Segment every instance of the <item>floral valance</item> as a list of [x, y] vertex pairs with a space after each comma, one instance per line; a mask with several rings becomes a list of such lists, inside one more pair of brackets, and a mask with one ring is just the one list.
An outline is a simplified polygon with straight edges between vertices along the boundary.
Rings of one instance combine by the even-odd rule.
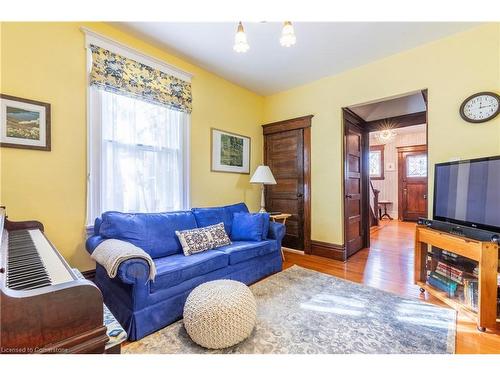
[[185, 112], [190, 113], [192, 109], [192, 103], [191, 84], [185, 81], [139, 62], [133, 60], [119, 55], [100, 47], [93, 45], [89, 45], [92, 52], [92, 70], [90, 74], [90, 84], [106, 90], [133, 97], [158, 104], [167, 106], [173, 109]]

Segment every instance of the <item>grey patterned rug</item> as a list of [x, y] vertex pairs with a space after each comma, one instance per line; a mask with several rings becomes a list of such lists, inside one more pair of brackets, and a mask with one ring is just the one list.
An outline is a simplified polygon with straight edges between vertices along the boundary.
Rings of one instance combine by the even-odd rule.
[[257, 325], [250, 337], [236, 346], [223, 350], [207, 350], [192, 342], [186, 332], [181, 320], [139, 341], [126, 345], [123, 349], [124, 353], [271, 353], [279, 354], [350, 353], [455, 353], [456, 314], [454, 310], [433, 305], [414, 299], [401, 298], [393, 294], [296, 266], [283, 271], [250, 286], [258, 302]]

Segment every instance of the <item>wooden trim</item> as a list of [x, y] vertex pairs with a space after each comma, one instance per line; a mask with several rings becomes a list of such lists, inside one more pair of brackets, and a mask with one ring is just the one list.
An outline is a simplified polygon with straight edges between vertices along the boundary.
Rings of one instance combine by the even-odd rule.
[[346, 261], [346, 251], [344, 245], [340, 245], [316, 240], [311, 240], [311, 249], [310, 254], [318, 256], [325, 257], [341, 261]]
[[370, 176], [370, 180], [384, 180], [385, 178], [384, 174], [385, 164], [384, 158], [385, 152], [385, 145], [381, 144], [383, 145], [377, 145], [371, 146], [369, 147], [369, 151], [380, 151], [381, 153], [380, 168], [381, 172], [380, 176], [378, 176], [374, 177]]
[[[17, 97], [4, 94], [0, 94], [0, 98], [3, 98], [9, 100], [17, 101], [38, 106], [45, 107], [45, 120], [46, 124], [45, 135], [45, 146], [37, 146], [16, 144], [10, 143], [0, 142], [0, 147], [12, 148], [25, 149], [47, 151], [51, 151], [51, 107], [50, 103], [43, 102]], [[42, 126], [42, 124], [39, 125]]]
[[96, 274], [96, 269], [90, 269], [92, 270], [82, 271], [81, 272], [85, 279], [93, 280], [95, 278]]
[[294, 118], [266, 124], [262, 125], [263, 129], [263, 134], [265, 135], [287, 131], [291, 130], [302, 129], [311, 127], [311, 120], [314, 115], [301, 116], [303, 117]]
[[298, 129], [303, 129], [303, 174], [304, 194], [303, 198], [304, 210], [303, 224], [304, 246], [304, 251], [307, 255], [311, 253], [311, 219], [312, 215], [311, 204], [311, 129], [312, 124], [311, 120], [314, 115], [309, 115], [300, 117], [266, 124], [262, 125], [264, 138], [264, 163], [267, 159], [266, 135]]
[[304, 252], [308, 254], [311, 250], [311, 128], [310, 126], [303, 129], [303, 146], [304, 150], [303, 157], [304, 158], [303, 165], [304, 181], [303, 179], [304, 187], [304, 229], [303, 227], [304, 235]]
[[411, 146], [405, 146], [397, 147], [397, 152], [404, 152], [423, 151], [427, 151], [427, 145], [415, 145]]
[[347, 163], [346, 152], [347, 148], [346, 139], [346, 133], [347, 121], [358, 128], [362, 135], [361, 138], [361, 181], [361, 213], [360, 211], [363, 237], [363, 247], [370, 247], [370, 210], [369, 195], [370, 183], [368, 163], [369, 154], [369, 131], [364, 127], [365, 122], [363, 119], [348, 108], [342, 108], [342, 135], [343, 139], [342, 166], [343, 223], [344, 227], [343, 232], [344, 243], [343, 247], [344, 251], [343, 261], [355, 253], [348, 254], [347, 233], [348, 229], [347, 204], [347, 199], [345, 189], [346, 172], [347, 168], [346, 163]]
[[417, 125], [425, 124], [427, 120], [426, 111], [420, 112], [398, 116], [390, 117], [382, 119], [370, 121], [366, 122], [363, 126], [370, 132], [377, 131], [381, 130], [380, 125], [383, 122], [388, 121], [395, 124], [395, 128], [399, 128]]

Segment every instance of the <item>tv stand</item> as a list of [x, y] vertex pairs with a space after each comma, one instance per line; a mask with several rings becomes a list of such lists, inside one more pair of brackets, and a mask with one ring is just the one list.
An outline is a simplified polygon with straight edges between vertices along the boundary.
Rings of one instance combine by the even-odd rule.
[[[482, 333], [488, 329], [497, 330], [496, 320], [497, 316], [497, 280], [498, 258], [498, 244], [493, 242], [483, 242], [466, 237], [458, 236], [434, 229], [429, 228], [424, 225], [417, 225], [415, 236], [415, 256], [414, 271], [415, 283], [421, 287], [420, 292], [427, 292], [455, 309], [463, 312], [477, 322], [477, 327]], [[458, 299], [452, 297], [447, 293], [436, 288], [427, 283], [428, 257], [429, 245], [478, 262], [479, 273], [477, 277], [478, 289], [478, 302], [477, 313], [470, 309]]]

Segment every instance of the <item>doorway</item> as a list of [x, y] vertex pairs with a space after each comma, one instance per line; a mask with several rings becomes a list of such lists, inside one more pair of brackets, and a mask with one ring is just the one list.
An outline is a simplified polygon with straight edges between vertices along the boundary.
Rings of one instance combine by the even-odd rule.
[[398, 215], [399, 220], [404, 221], [416, 221], [421, 217], [427, 217], [427, 196], [428, 192], [427, 171], [427, 145], [419, 145], [402, 147], [398, 147], [398, 192], [399, 196]]
[[343, 108], [344, 137], [344, 236], [345, 258], [370, 245], [370, 233], [392, 220], [415, 221], [427, 215], [427, 89], [405, 94], [368, 103]]

